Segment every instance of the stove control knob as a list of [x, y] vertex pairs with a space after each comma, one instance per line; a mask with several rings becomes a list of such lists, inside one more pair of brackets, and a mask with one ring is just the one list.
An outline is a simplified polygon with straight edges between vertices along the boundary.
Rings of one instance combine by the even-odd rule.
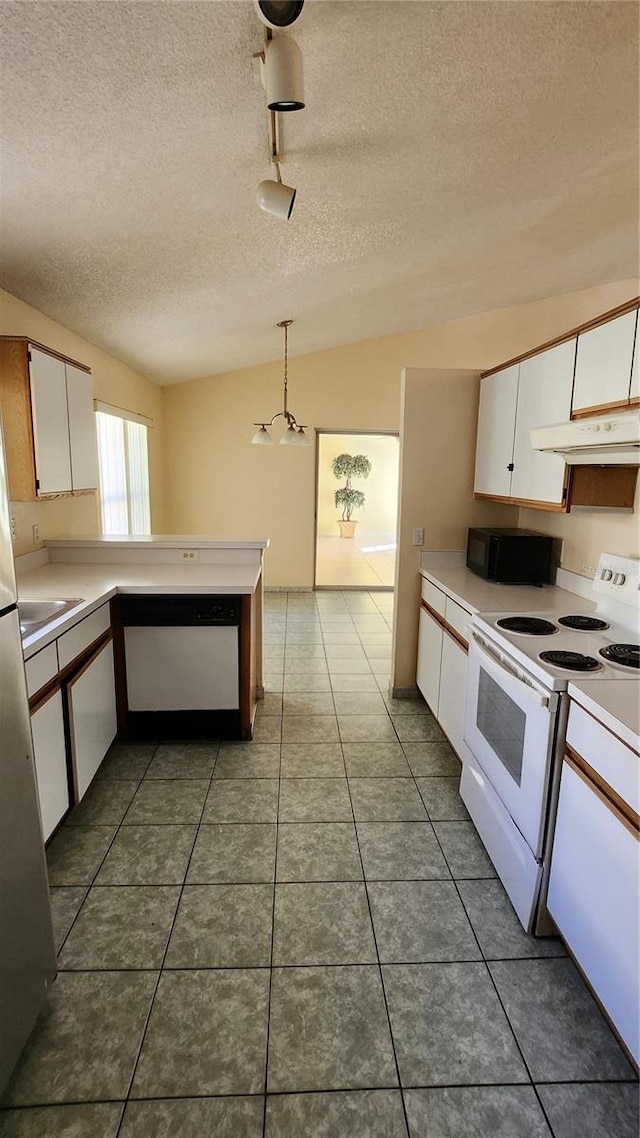
[[613, 578], [613, 584], [621, 586], [625, 583], [626, 579], [626, 575], [621, 572], [617, 572]]
[[604, 568], [601, 574], [601, 580], [606, 581], [611, 581], [613, 577], [613, 570], [606, 568]]

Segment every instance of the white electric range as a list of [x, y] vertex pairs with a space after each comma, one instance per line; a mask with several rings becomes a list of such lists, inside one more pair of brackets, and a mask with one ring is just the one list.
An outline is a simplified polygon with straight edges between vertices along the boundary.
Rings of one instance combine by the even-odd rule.
[[460, 793], [522, 923], [526, 930], [543, 935], [554, 930], [544, 904], [569, 702], [567, 688], [570, 681], [595, 679], [621, 683], [631, 705], [639, 699], [640, 659], [640, 573], [638, 561], [602, 553], [592, 591], [593, 600], [577, 597], [564, 609], [538, 613], [483, 613], [473, 616], [470, 631], [462, 776]]

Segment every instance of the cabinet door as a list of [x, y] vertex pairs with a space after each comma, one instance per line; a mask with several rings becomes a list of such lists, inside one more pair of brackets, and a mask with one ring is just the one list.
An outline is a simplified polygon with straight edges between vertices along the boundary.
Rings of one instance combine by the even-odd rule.
[[508, 498], [511, 493], [511, 472], [509, 468], [513, 461], [514, 433], [518, 392], [518, 376], [520, 365], [516, 364], [490, 376], [483, 378], [481, 382], [476, 457], [474, 493]]
[[561, 456], [532, 450], [529, 432], [536, 427], [568, 421], [570, 416], [572, 384], [576, 343], [575, 339], [522, 361], [520, 366], [511, 494], [516, 498], [552, 504], [562, 504], [565, 481], [565, 463]]
[[604, 410], [628, 402], [637, 311], [632, 311], [580, 335], [578, 341], [572, 408], [573, 412], [599, 409]]
[[45, 841], [49, 838], [70, 806], [66, 758], [62, 698], [59, 689], [31, 716], [31, 725], [42, 827]]
[[72, 490], [93, 489], [97, 487], [97, 451], [95, 417], [93, 405], [93, 389], [91, 375], [68, 363], [66, 363], [66, 379]]
[[109, 640], [96, 654], [68, 687], [71, 745], [76, 801], [81, 801], [117, 732], [116, 714], [113, 645]]
[[434, 715], [437, 717], [440, 685], [440, 675], [443, 633], [441, 626], [421, 607], [419, 621], [417, 676], [417, 685]]
[[34, 438], [37, 493], [43, 494], [72, 490], [69, 444], [65, 365], [63, 361], [30, 347], [30, 388]]
[[635, 341], [631, 379], [629, 395], [631, 403], [637, 403], [640, 399], [640, 314], [637, 314], [637, 318], [635, 334]]
[[467, 654], [453, 638], [445, 633], [443, 636], [438, 713], [438, 720], [458, 755], [462, 756], [462, 746], [464, 730], [466, 677], [467, 669]]

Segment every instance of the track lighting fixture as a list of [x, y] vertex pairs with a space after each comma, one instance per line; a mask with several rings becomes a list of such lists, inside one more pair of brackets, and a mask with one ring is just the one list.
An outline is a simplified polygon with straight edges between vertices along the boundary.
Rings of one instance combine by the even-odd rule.
[[275, 162], [277, 180], [264, 180], [259, 184], [256, 196], [257, 202], [261, 209], [283, 220], [289, 220], [293, 211], [297, 190], [283, 183], [281, 177], [279, 163]]
[[310, 440], [305, 433], [305, 425], [299, 424], [294, 416], [288, 409], [288, 329], [294, 321], [285, 320], [278, 322], [277, 326], [284, 329], [284, 365], [283, 388], [283, 410], [275, 414], [269, 422], [258, 422], [253, 425], [259, 428], [250, 441], [256, 445], [273, 445], [273, 440], [268, 430], [280, 416], [287, 423], [287, 429], [280, 439], [280, 443], [285, 445], [306, 446], [310, 445]]
[[288, 36], [280, 36], [267, 42], [265, 49], [262, 70], [263, 84], [266, 92], [268, 109], [272, 111], [286, 112], [305, 109], [302, 55], [296, 42]]
[[267, 27], [276, 30], [288, 27], [298, 19], [304, 6], [304, 0], [254, 0], [254, 4], [260, 19]]

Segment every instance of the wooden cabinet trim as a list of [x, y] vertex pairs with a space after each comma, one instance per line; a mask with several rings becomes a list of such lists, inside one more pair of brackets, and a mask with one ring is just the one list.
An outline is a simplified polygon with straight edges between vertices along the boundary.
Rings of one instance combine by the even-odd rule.
[[579, 409], [571, 412], [570, 419], [575, 420], [600, 416], [617, 410], [622, 411], [626, 411], [630, 409], [630, 399], [625, 400], [610, 402]]
[[460, 648], [468, 655], [468, 642], [435, 610], [425, 601], [421, 599], [420, 606], [450, 638], [457, 643]]
[[29, 337], [21, 336], [0, 335], [0, 342], [7, 342], [11, 341], [33, 347], [45, 353], [66, 363], [68, 363], [91, 375], [91, 368], [84, 364], [53, 349]]
[[500, 502], [506, 504], [538, 509], [550, 512], [563, 513], [567, 513], [567, 505], [566, 501], [562, 503], [552, 503], [526, 499], [493, 495], [481, 493], [474, 493], [474, 499]]
[[581, 755], [566, 743], [564, 760], [574, 772], [592, 791], [615, 817], [634, 836], [636, 840], [640, 842], [640, 818], [629, 804], [624, 801], [611, 787], [586, 761]]
[[61, 682], [59, 676], [55, 676], [29, 699], [29, 710], [31, 717], [55, 695], [61, 690]]
[[503, 370], [533, 356], [537, 355], [627, 313], [638, 309], [640, 302], [640, 297], [636, 296], [623, 304], [561, 335], [481, 373], [482, 378]]
[[29, 709], [32, 714], [56, 692], [64, 684], [70, 684], [84, 672], [93, 659], [107, 642], [113, 639], [113, 629], [110, 628], [79, 653], [72, 661], [63, 668], [29, 699]]

